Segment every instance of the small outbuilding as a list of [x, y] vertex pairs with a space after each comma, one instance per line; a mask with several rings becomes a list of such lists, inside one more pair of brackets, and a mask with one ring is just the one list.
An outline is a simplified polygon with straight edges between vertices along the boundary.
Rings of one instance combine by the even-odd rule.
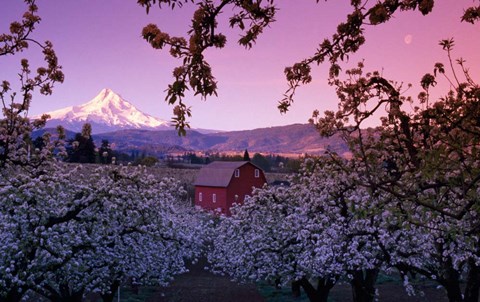
[[195, 205], [208, 210], [215, 210], [219, 209], [223, 214], [230, 215], [230, 208], [233, 203], [243, 203], [246, 196], [252, 194], [253, 187], [258, 188], [262, 187], [266, 182], [266, 178], [263, 170], [250, 162], [246, 161], [229, 162], [225, 161], [216, 161], [200, 169], [195, 182]]

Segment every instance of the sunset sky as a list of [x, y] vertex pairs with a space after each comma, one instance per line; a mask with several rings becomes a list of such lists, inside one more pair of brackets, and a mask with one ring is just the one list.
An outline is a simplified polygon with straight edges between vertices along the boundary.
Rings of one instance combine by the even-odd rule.
[[[152, 8], [149, 15], [133, 0], [72, 1], [68, 0], [37, 0], [41, 19], [33, 38], [52, 41], [66, 76], [64, 83], [56, 87], [53, 95], [48, 97], [36, 96], [30, 109], [33, 115], [87, 102], [97, 95], [102, 88], [110, 88], [141, 110], [154, 116], [168, 120], [172, 117], [172, 108], [164, 103], [165, 89], [172, 79], [171, 70], [182, 63], [170, 57], [167, 51], [153, 50], [140, 36], [142, 28], [149, 23], [156, 23], [161, 30], [176, 35], [185, 35], [195, 6], [190, 5], [178, 10]], [[348, 1], [320, 1], [317, 5], [315, 0], [281, 0], [277, 2], [279, 10], [275, 23], [266, 30], [252, 49], [246, 50], [236, 43], [239, 33], [228, 28], [229, 9], [225, 13], [220, 29], [228, 36], [227, 48], [206, 52], [219, 85], [219, 97], [203, 101], [198, 97], [188, 97], [187, 102], [192, 106], [193, 116], [190, 120], [192, 127], [209, 129], [238, 130], [307, 122], [313, 110], [336, 110], [336, 97], [333, 89], [327, 85], [328, 65], [315, 68], [313, 82], [299, 90], [292, 110], [284, 116], [279, 113], [276, 106], [287, 86], [283, 73], [283, 68], [313, 54], [319, 43], [333, 34], [337, 24], [343, 20], [349, 11]], [[385, 25], [366, 28], [367, 43], [344, 66], [352, 66], [364, 58], [367, 70], [382, 70], [385, 77], [417, 86], [423, 73], [432, 72], [435, 62], [447, 62], [446, 54], [438, 44], [440, 39], [455, 38], [454, 57], [464, 57], [475, 81], [480, 82], [480, 25], [459, 22], [464, 8], [477, 3], [471, 0], [436, 0], [433, 14], [423, 17], [417, 12], [401, 13]], [[15, 81], [22, 57], [32, 58], [32, 62], [40, 62], [39, 49], [33, 48], [17, 57], [0, 57], [0, 80]], [[26, 7], [20, 0], [2, 0], [0, 7], [0, 33], [7, 32], [9, 23], [20, 19]], [[439, 93], [445, 93], [446, 83], [440, 83]], [[414, 87], [408, 94], [416, 96], [419, 89]]]

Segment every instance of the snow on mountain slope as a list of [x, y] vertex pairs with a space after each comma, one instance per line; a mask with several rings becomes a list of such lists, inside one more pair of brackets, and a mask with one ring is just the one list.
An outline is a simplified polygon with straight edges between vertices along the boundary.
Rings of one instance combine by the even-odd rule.
[[110, 89], [103, 89], [97, 96], [87, 103], [77, 106], [72, 106], [46, 113], [51, 117], [48, 122], [46, 127], [52, 127], [61, 125], [70, 130], [75, 131], [80, 131], [84, 123], [89, 122], [92, 126], [93, 133], [98, 133], [118, 130], [123, 129], [139, 129], [162, 130], [171, 129], [168, 122], [144, 113]]

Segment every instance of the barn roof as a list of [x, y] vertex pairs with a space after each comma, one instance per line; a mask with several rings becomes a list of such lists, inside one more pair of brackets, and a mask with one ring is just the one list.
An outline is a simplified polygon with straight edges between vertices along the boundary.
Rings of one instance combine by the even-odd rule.
[[204, 167], [200, 170], [197, 176], [195, 183], [196, 186], [226, 187], [228, 186], [233, 175], [235, 170], [241, 167], [246, 164], [251, 164], [257, 168], [259, 168], [247, 161], [235, 161], [231, 162], [227, 161], [215, 161]]

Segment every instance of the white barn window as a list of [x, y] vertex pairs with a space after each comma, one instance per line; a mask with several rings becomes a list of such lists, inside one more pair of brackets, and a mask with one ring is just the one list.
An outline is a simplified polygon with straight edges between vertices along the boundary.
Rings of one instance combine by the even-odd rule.
[[204, 193], [200, 192], [198, 197], [200, 202], [203, 201], [203, 194]]
[[216, 203], [216, 194], [214, 194], [216, 193], [212, 194], [212, 202], [215, 203]]
[[240, 171], [241, 170], [237, 169], [235, 171], [235, 176], [237, 179], [240, 175]]
[[254, 174], [255, 178], [259, 178], [260, 177], [260, 173], [259, 169], [255, 169]]

